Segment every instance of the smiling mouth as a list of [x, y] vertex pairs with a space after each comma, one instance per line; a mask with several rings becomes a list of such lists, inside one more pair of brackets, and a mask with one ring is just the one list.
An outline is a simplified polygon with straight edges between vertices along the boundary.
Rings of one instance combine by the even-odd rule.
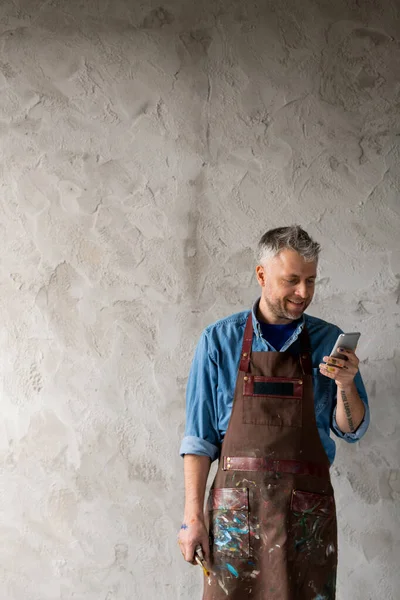
[[288, 302], [295, 306], [300, 307], [304, 305], [305, 303], [305, 301], [299, 302], [294, 301], [290, 300], [288, 300]]

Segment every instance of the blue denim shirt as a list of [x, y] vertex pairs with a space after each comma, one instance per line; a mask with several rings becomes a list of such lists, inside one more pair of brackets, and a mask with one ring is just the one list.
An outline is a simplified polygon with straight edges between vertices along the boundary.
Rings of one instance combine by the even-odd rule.
[[[186, 398], [186, 423], [185, 436], [180, 447], [180, 455], [192, 454], [209, 456], [212, 461], [219, 457], [222, 442], [227, 429], [231, 413], [245, 325], [250, 311], [244, 311], [220, 320], [206, 328], [203, 332], [198, 343], [188, 379]], [[321, 440], [330, 462], [334, 460], [336, 449], [335, 441], [330, 437], [330, 431], [340, 438], [352, 443], [358, 441], [365, 433], [368, 427], [370, 418], [366, 391], [360, 373], [356, 374], [355, 383], [359, 394], [365, 406], [365, 417], [354, 433], [341, 433], [336, 421], [336, 386], [335, 381], [319, 373], [319, 366], [324, 356], [329, 355], [338, 336], [343, 331], [336, 326], [318, 318], [304, 314], [296, 330], [281, 349], [298, 354], [300, 350], [299, 335], [305, 325], [309, 334], [312, 351], [312, 358], [315, 410], [317, 425]], [[276, 351], [262, 336], [260, 325], [256, 317], [259, 299], [252, 309], [253, 333], [252, 351]]]

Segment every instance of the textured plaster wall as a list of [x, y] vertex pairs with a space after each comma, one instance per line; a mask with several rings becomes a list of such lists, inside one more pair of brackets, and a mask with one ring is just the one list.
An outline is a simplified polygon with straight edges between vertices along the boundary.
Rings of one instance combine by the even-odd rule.
[[372, 426], [358, 446], [340, 444], [334, 470], [340, 525], [339, 600], [399, 600], [398, 578], [400, 475], [399, 373], [400, 293], [400, 18], [397, 0], [240, 2], [146, 2], [3, 0], [0, 6], [0, 235], [1, 245], [0, 596], [0, 600], [193, 600], [200, 597], [200, 571], [183, 563], [175, 541], [183, 506], [182, 462], [177, 454], [184, 427], [184, 388], [193, 351], [201, 329], [215, 319], [250, 306], [257, 294], [251, 250], [262, 232], [273, 226], [299, 222], [323, 244], [320, 279], [311, 313], [363, 334], [359, 352], [372, 407]]

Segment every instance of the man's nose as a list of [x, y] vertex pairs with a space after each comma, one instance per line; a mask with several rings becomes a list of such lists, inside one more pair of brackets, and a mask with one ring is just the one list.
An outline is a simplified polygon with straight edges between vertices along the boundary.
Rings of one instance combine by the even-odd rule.
[[300, 283], [296, 288], [296, 292], [295, 292], [298, 297], [304, 299], [307, 297], [307, 288], [306, 283]]

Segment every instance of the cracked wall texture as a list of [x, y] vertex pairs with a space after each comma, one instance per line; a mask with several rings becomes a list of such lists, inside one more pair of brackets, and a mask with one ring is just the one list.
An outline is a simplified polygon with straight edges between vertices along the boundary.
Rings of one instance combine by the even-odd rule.
[[319, 284], [311, 313], [362, 333], [359, 353], [372, 408], [370, 433], [357, 445], [340, 444], [334, 470], [340, 525], [339, 600], [398, 600], [400, 585], [398, 573], [400, 477], [399, 373], [400, 221], [400, 18], [397, 0], [333, 1], [174, 1], [162, 3], [97, 0], [5, 0], [0, 4], [1, 336], [0, 600], [180, 600], [200, 598], [201, 572], [183, 563], [175, 541], [183, 506], [182, 462], [177, 454], [184, 427], [184, 390], [193, 350], [202, 328], [219, 317], [249, 307], [257, 294], [252, 249], [266, 228], [299, 222], [323, 245]]

